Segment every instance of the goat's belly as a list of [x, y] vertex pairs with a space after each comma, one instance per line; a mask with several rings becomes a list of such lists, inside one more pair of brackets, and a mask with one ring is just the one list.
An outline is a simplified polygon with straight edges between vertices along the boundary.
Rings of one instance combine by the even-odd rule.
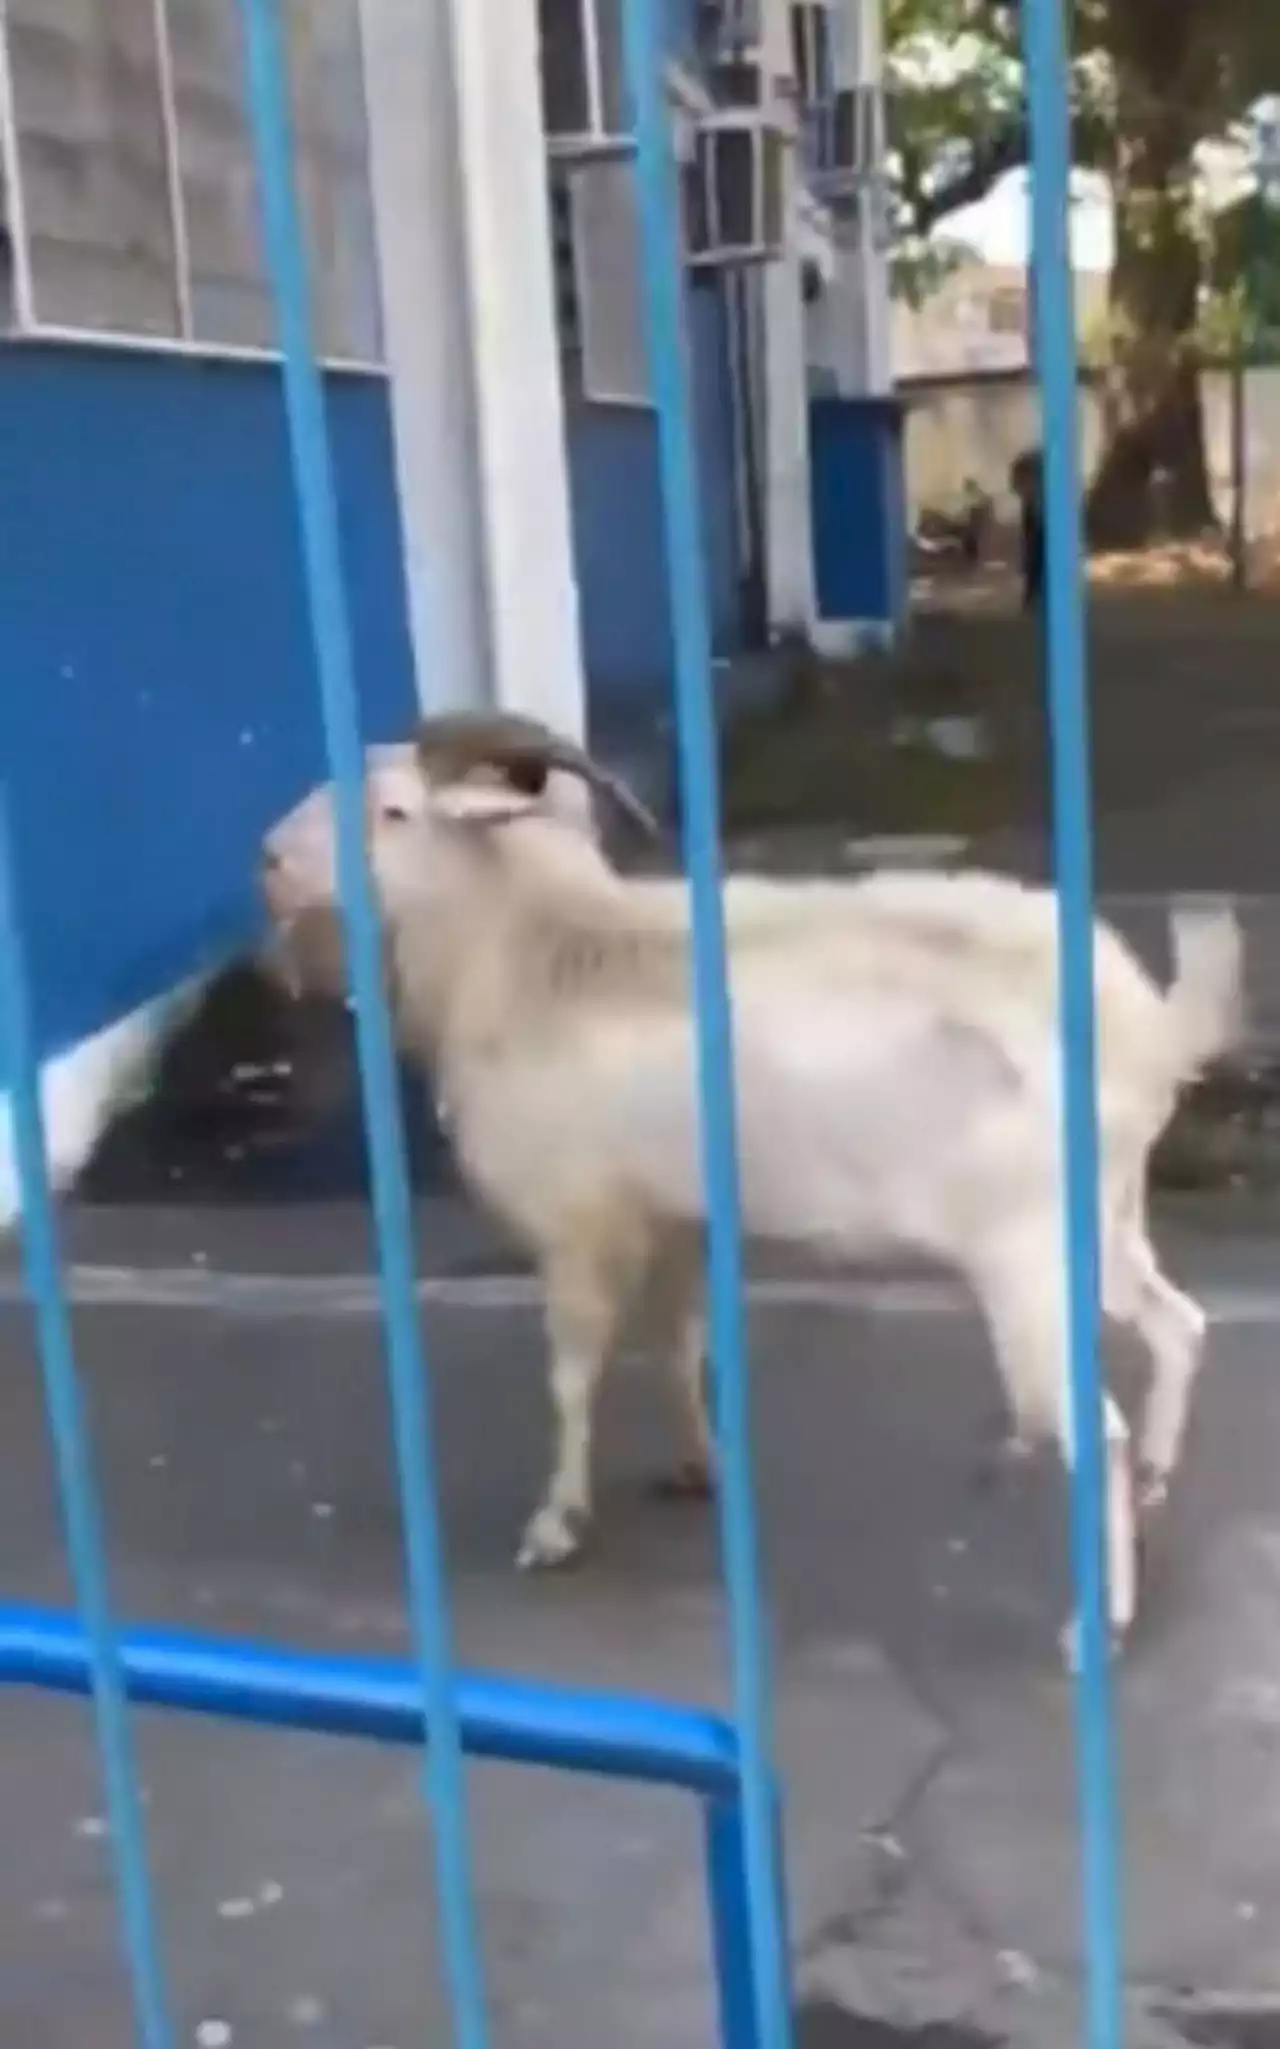
[[851, 1019], [848, 1013], [812, 1017], [789, 1032], [742, 1033], [739, 1128], [745, 1210], [753, 1233], [852, 1252], [902, 1244], [942, 1251], [952, 1239], [958, 1204], [972, 1222], [983, 1209], [999, 1216], [1007, 1202], [1010, 1168], [1035, 1143], [1038, 1120], [1019, 1078], [982, 1035], [903, 1010]]
[[[1025, 1157], [1030, 1125], [1025, 1089], [982, 1036], [931, 1019], [910, 1005], [810, 1003], [793, 994], [788, 1004], [740, 1002], [735, 1017], [738, 1129], [744, 1221], [751, 1235], [849, 1251], [906, 1243], [933, 1250], [948, 1243], [955, 1202], [999, 1208], [1007, 1199], [1010, 1158]], [[643, 1024], [585, 1033], [556, 1052], [473, 1075], [456, 1132], [467, 1178], [514, 1227], [532, 1237], [614, 1200], [660, 1215], [696, 1221], [705, 1214], [694, 1048], [688, 1021], [654, 1017]]]

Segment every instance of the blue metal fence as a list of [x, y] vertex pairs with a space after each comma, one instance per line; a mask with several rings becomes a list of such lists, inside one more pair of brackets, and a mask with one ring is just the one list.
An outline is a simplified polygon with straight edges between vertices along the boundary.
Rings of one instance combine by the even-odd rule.
[[1051, 736], [1054, 858], [1060, 955], [1059, 1024], [1063, 1069], [1064, 1249], [1074, 1451], [1071, 1500], [1072, 1556], [1078, 1630], [1076, 1724], [1089, 2049], [1118, 2049], [1122, 2033], [1117, 1812], [1106, 1549], [1106, 1453], [1099, 1353], [1100, 1280], [1094, 1018], [1092, 809], [1083, 621], [1076, 335], [1070, 253], [1068, 51], [1061, 0], [1026, 0], [1021, 12], [1032, 149], [1033, 318], [1042, 396], [1046, 546], [1046, 676]]
[[[312, 339], [277, 0], [239, 0], [326, 746], [336, 792], [340, 876], [377, 1230], [380, 1286], [416, 1655], [410, 1663], [344, 1659], [116, 1627], [59, 1266], [12, 850], [0, 828], [0, 1050], [12, 1104], [23, 1198], [24, 1245], [78, 1608], [74, 1616], [0, 1607], [0, 1680], [93, 1697], [139, 2040], [149, 2049], [173, 2045], [126, 1701], [420, 1747], [435, 1850], [443, 1953], [460, 2049], [486, 2049], [488, 2031], [466, 1812], [465, 1756], [494, 1757], [683, 1788], [702, 1800], [722, 2039], [733, 2049], [790, 2049], [791, 2005], [777, 1789], [771, 1759], [769, 1662], [754, 1518], [730, 1021], [720, 889], [715, 731], [710, 692], [710, 639], [682, 295], [677, 171], [671, 151], [660, 0], [625, 0], [625, 60], [635, 118], [643, 232], [643, 297], [657, 408], [673, 625], [685, 851], [691, 887], [703, 1158], [710, 1205], [710, 1324], [734, 1709], [732, 1722], [693, 1709], [457, 1673], [434, 1487], [430, 1387], [416, 1310], [409, 1192], [373, 895], [364, 857], [359, 724], [332, 478]], [[1074, 1417], [1073, 1548], [1082, 1624], [1078, 1722], [1090, 2049], [1117, 2049], [1120, 2028], [1115, 1806], [1109, 1691], [1101, 1404], [1096, 1352], [1098, 1306], [1089, 789], [1080, 611], [1074, 367], [1067, 240], [1068, 131], [1060, 0], [1025, 0], [1023, 13], [1034, 149], [1036, 310], [1043, 351], [1049, 565], [1049, 685], [1055, 752], [1055, 828], [1061, 926], [1068, 1288]]]

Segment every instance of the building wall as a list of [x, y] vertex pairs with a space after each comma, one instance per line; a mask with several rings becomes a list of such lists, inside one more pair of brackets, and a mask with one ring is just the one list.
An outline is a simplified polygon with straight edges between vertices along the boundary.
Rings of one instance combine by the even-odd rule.
[[[0, 349], [0, 547], [6, 570], [0, 617], [0, 733], [44, 1054], [67, 1046], [167, 989], [252, 933], [258, 912], [250, 881], [261, 831], [322, 774], [322, 742], [302, 588], [278, 374], [267, 367], [24, 344]], [[379, 378], [333, 378], [328, 392], [367, 737], [402, 733], [413, 714], [413, 696], [384, 388]]]
[[[902, 390], [906, 413], [905, 448], [908, 512], [913, 521], [924, 507], [944, 509], [956, 505], [967, 476], [989, 492], [1006, 514], [1013, 511], [1008, 472], [1015, 455], [1038, 439], [1040, 395], [1026, 374], [1003, 378], [934, 380]], [[1254, 533], [1280, 528], [1280, 368], [1258, 367], [1248, 371], [1245, 382], [1248, 523]], [[1224, 371], [1208, 371], [1202, 379], [1211, 480], [1220, 516], [1229, 516], [1231, 467], [1230, 380]], [[1085, 476], [1093, 472], [1101, 451], [1103, 428], [1099, 390], [1085, 381], [1080, 396], [1081, 460]]]
[[[892, 307], [893, 359], [897, 376], [907, 378], [1024, 371], [1028, 364], [1029, 308], [1029, 277], [1025, 266], [998, 265], [974, 259], [962, 263], [916, 306], [900, 299]], [[1077, 324], [1082, 343], [1087, 343], [1105, 317], [1109, 288], [1107, 272], [1078, 269], [1073, 277]]]
[[[0, 756], [6, 768], [44, 1053], [66, 1047], [170, 987], [245, 938], [253, 928], [252, 862], [261, 831], [323, 773], [323, 756], [278, 377], [270, 366], [27, 344], [0, 349], [0, 546], [6, 566], [6, 601], [0, 609]], [[577, 407], [569, 431], [586, 648], [596, 719], [665, 697], [671, 656], [653, 413], [640, 408]], [[378, 378], [332, 377], [328, 391], [367, 737], [402, 733], [415, 713], [384, 385]], [[692, 294], [699, 437], [715, 637], [725, 651], [739, 640], [730, 414], [719, 293]]]
[[[7, 772], [43, 1053], [65, 1048], [170, 987], [243, 940], [253, 928], [252, 862], [261, 831], [323, 773], [323, 756], [278, 375], [268, 366], [25, 343], [0, 350], [0, 540], [7, 580], [0, 620], [0, 755]], [[597, 718], [665, 694], [671, 657], [653, 414], [641, 409], [577, 408], [569, 428], [583, 620]], [[346, 375], [330, 379], [329, 396], [367, 737], [403, 732], [415, 713], [385, 392], [381, 379]], [[692, 298], [701, 469], [717, 644], [730, 649], [738, 637], [731, 433], [719, 294], [698, 292]]]
[[[575, 542], [591, 715], [594, 724], [666, 703], [670, 687], [672, 644], [662, 524], [656, 416], [650, 407], [603, 405], [579, 400], [569, 406], [568, 431]], [[728, 363], [727, 321], [722, 291], [715, 285], [696, 287], [688, 296], [698, 453], [713, 631], [717, 652], [732, 653], [743, 643], [743, 605], [737, 553], [734, 429]]]

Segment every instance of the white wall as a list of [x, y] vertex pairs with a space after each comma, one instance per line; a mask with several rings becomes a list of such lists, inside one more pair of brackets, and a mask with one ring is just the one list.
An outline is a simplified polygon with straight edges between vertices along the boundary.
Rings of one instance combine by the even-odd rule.
[[[196, 1002], [202, 985], [194, 983], [146, 1005], [41, 1066], [41, 1095], [49, 1173], [55, 1193], [69, 1189], [88, 1163], [110, 1123], [140, 1095], [145, 1094], [165, 1040]], [[0, 1231], [11, 1229], [22, 1214], [9, 1097], [0, 1094]]]

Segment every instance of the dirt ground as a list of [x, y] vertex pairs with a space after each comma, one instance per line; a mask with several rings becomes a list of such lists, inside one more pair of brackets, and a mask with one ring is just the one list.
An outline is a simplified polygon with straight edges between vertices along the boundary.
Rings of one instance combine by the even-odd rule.
[[[1129, 567], [1127, 584], [1104, 563], [1089, 593], [1088, 655], [1097, 892], [1104, 910], [1160, 971], [1172, 895], [1205, 892], [1235, 898], [1246, 935], [1248, 1034], [1241, 1051], [1187, 1098], [1155, 1165], [1162, 1185], [1280, 1188], [1280, 839], [1276, 798], [1280, 777], [1280, 596], [1239, 595], [1196, 574], [1159, 581], [1148, 563]], [[725, 808], [732, 863], [803, 872], [905, 858], [970, 863], [1045, 879], [1053, 873], [1049, 741], [1040, 626], [1017, 610], [1015, 581], [1007, 570], [960, 583], [920, 584], [911, 629], [894, 651], [836, 664], [793, 656], [783, 691], [728, 720], [724, 744]]]
[[[911, 627], [894, 651], [836, 663], [794, 655], [783, 691], [728, 720], [724, 755], [726, 820], [731, 837], [769, 831], [957, 834], [986, 857], [1042, 863], [1049, 819], [1047, 724], [1040, 625], [1017, 610], [1013, 578], [1001, 570], [963, 582], [937, 579], [917, 584]], [[1195, 578], [1133, 587], [1104, 577], [1090, 589], [1088, 612], [1089, 695], [1100, 884], [1105, 888], [1270, 890], [1278, 849], [1271, 831], [1280, 736], [1280, 595], [1239, 594]], [[1129, 827], [1141, 818], [1140, 846]]]

